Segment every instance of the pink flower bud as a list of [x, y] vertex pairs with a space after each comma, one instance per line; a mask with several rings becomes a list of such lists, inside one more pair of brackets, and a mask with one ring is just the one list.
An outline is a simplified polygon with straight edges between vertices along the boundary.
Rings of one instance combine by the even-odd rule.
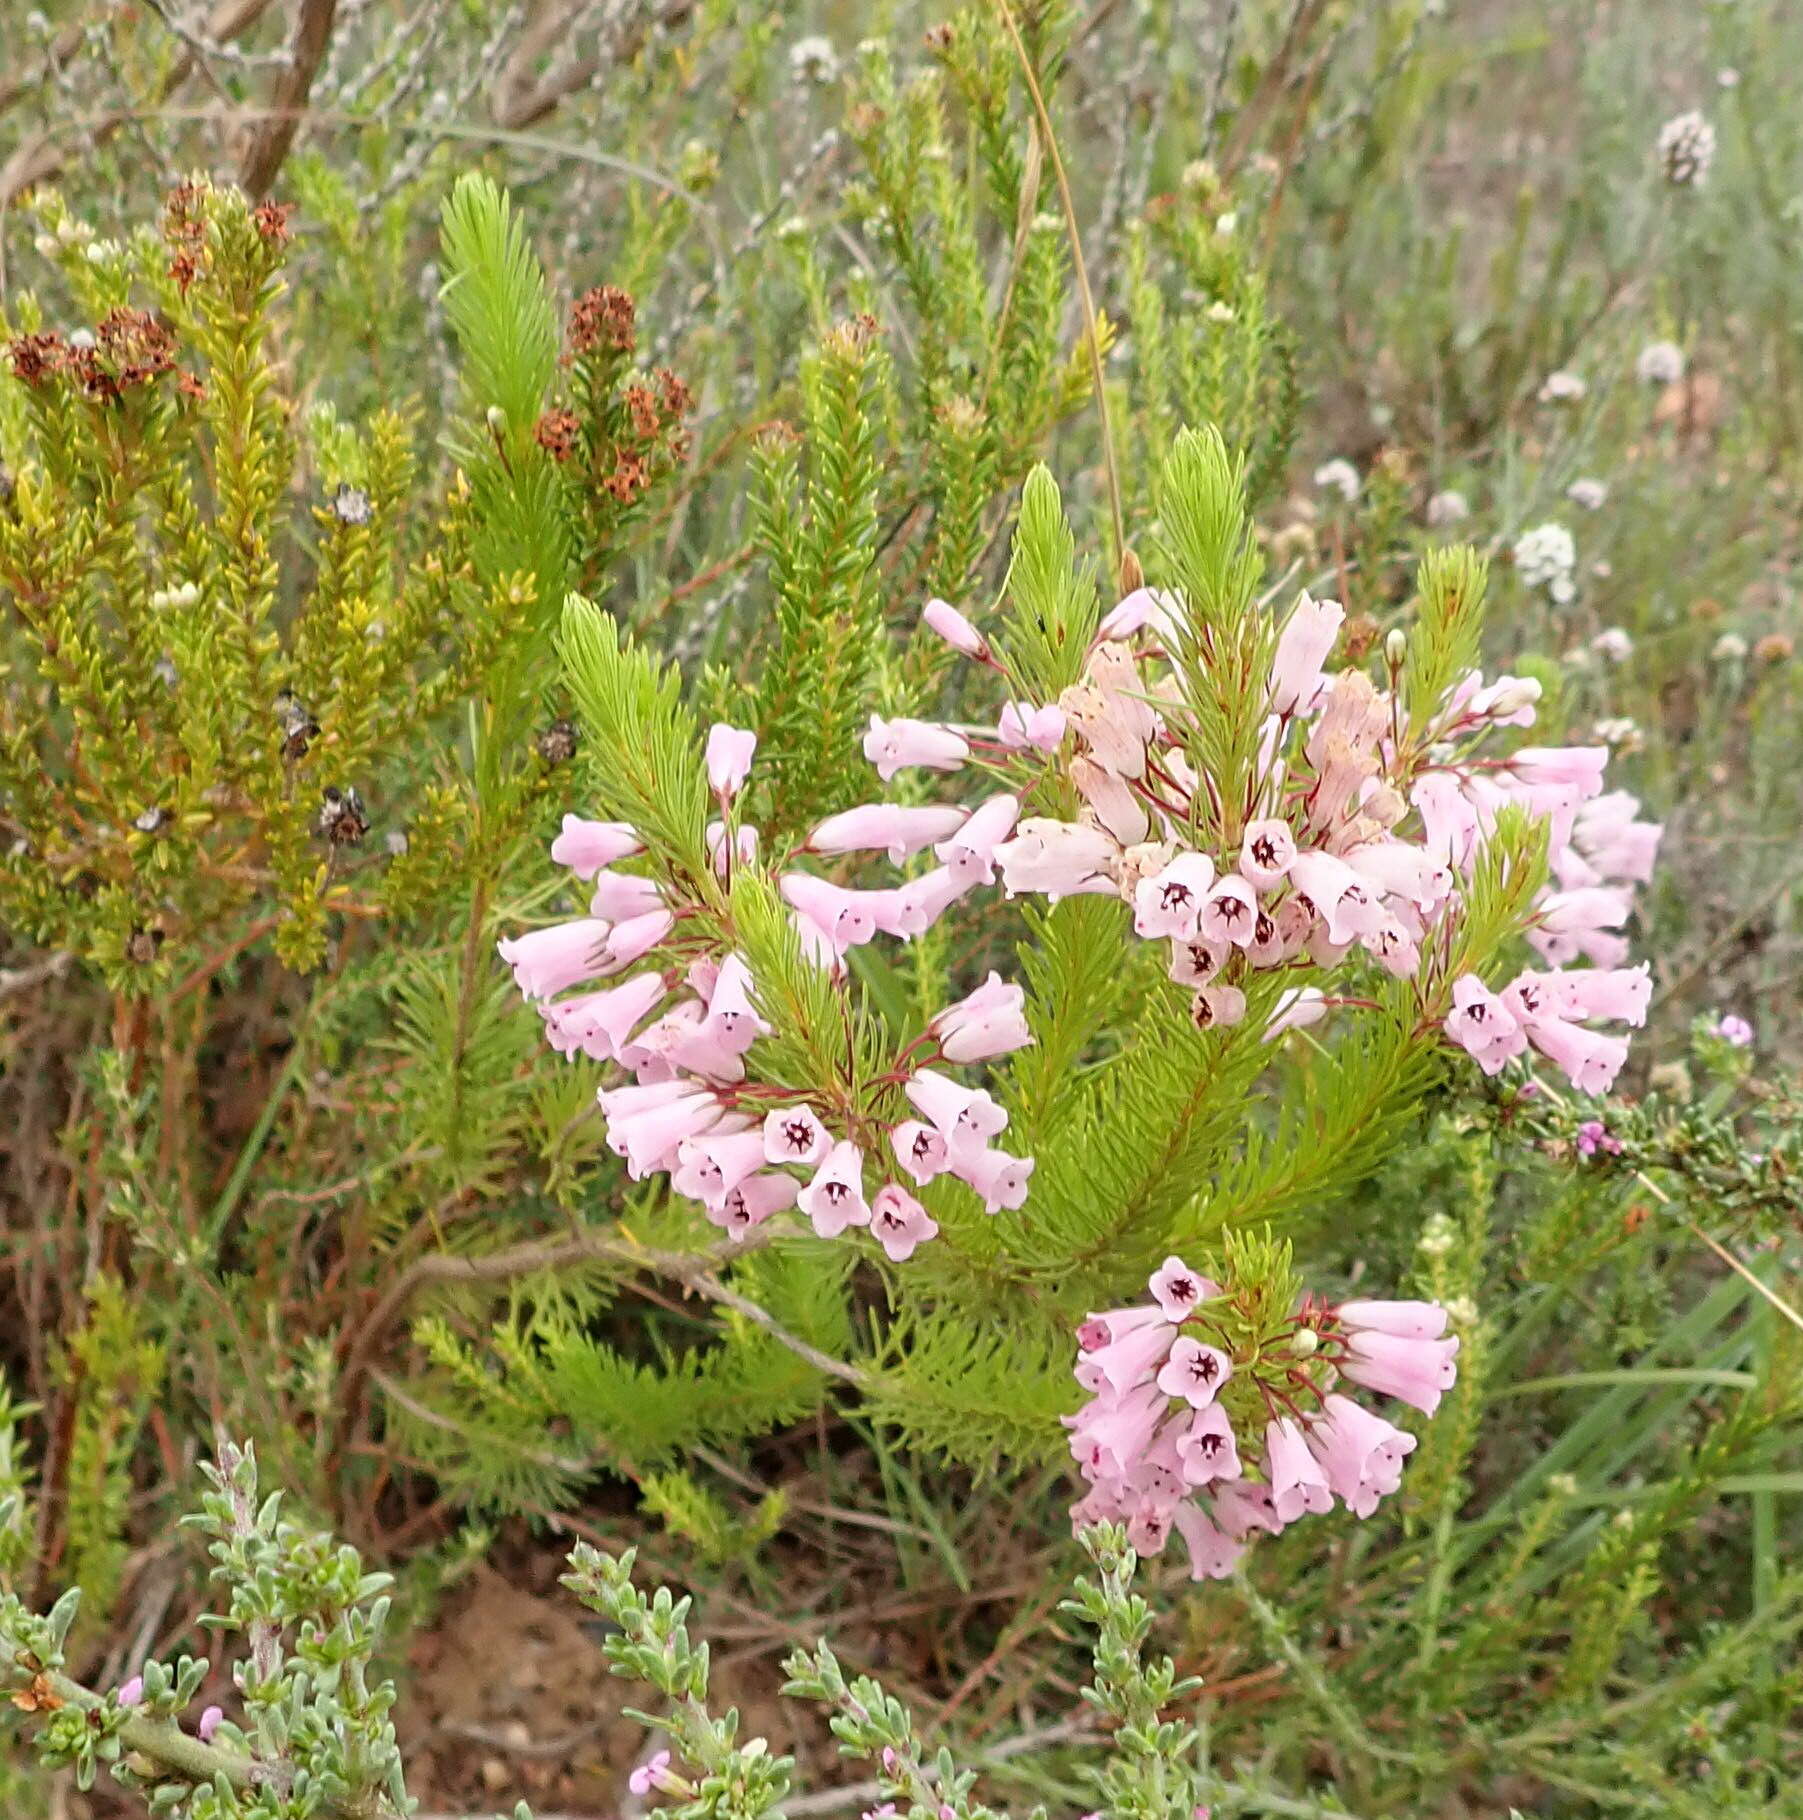
[[1320, 681], [1323, 663], [1331, 650], [1344, 619], [1344, 611], [1336, 601], [1315, 601], [1306, 591], [1301, 594], [1279, 636], [1273, 659], [1270, 706], [1273, 714], [1291, 714], [1308, 703]]
[[122, 1708], [134, 1708], [141, 1704], [144, 1696], [144, 1683], [142, 1677], [134, 1675], [119, 1687], [116, 1694], [117, 1704]]
[[216, 1705], [210, 1705], [203, 1710], [198, 1722], [197, 1733], [202, 1742], [210, 1743], [224, 1720], [223, 1709]]
[[899, 865], [911, 855], [955, 833], [966, 820], [966, 811], [955, 806], [906, 806], [884, 803], [859, 806], [828, 818], [815, 828], [808, 841], [809, 850], [828, 855], [886, 849], [892, 862]]
[[552, 860], [571, 869], [579, 879], [588, 880], [603, 868], [642, 851], [643, 847], [635, 831], [626, 823], [585, 820], [572, 814], [565, 814], [562, 821], [562, 831], [553, 841], [550, 851]]
[[992, 1214], [1021, 1207], [1027, 1198], [1029, 1181], [1035, 1167], [1034, 1158], [1017, 1158], [991, 1147], [961, 1154], [954, 1146], [951, 1151], [951, 1169], [983, 1198], [986, 1212]]
[[923, 623], [956, 651], [979, 661], [987, 661], [990, 647], [974, 625], [957, 609], [942, 599], [935, 597], [929, 601], [922, 615]]
[[577, 983], [603, 976], [608, 970], [607, 945], [613, 926], [597, 919], [579, 919], [497, 941], [498, 954], [511, 967], [517, 988], [528, 999], [547, 999]]
[[962, 882], [968, 884], [991, 884], [994, 879], [994, 857], [997, 846], [1011, 834], [1018, 817], [1019, 803], [1012, 795], [999, 795], [989, 799], [971, 813], [957, 830], [940, 841], [934, 848], [936, 856]]
[[998, 974], [991, 972], [985, 983], [962, 1000], [939, 1013], [927, 1027], [939, 1039], [942, 1052], [949, 1061], [964, 1063], [994, 1059], [1031, 1043], [1033, 1039], [1023, 1013], [1024, 994], [1020, 986], [1004, 982]]
[[970, 748], [963, 736], [946, 726], [904, 717], [886, 721], [873, 714], [863, 744], [864, 755], [876, 766], [879, 775], [886, 783], [901, 769], [916, 767], [947, 771], [959, 769], [968, 757]]
[[1004, 707], [998, 721], [997, 735], [1002, 745], [1012, 750], [1032, 749], [1047, 753], [1055, 752], [1063, 742], [1068, 722], [1063, 710], [1054, 704], [1039, 706], [1026, 702], [1010, 702]]
[[757, 734], [753, 731], [738, 729], [724, 723], [715, 723], [710, 729], [706, 743], [705, 764], [710, 786], [717, 795], [728, 798], [736, 795], [748, 777], [757, 745]]

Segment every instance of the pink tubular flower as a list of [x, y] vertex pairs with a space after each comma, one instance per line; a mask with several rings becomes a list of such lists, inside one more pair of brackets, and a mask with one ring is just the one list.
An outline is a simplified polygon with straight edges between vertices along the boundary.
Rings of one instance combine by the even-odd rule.
[[869, 1225], [872, 1212], [862, 1193], [863, 1156], [855, 1145], [844, 1139], [834, 1145], [808, 1185], [799, 1192], [798, 1203], [820, 1237], [836, 1237], [852, 1226]]
[[658, 910], [663, 902], [660, 888], [649, 879], [603, 869], [596, 877], [589, 905], [590, 917], [620, 923]]
[[1183, 611], [1181, 599], [1171, 592], [1142, 586], [1128, 593], [1100, 620], [1096, 636], [1099, 643], [1119, 642], [1130, 638], [1140, 630], [1151, 627], [1160, 638], [1168, 639], [1172, 634], [1176, 618]]
[[1214, 880], [1213, 860], [1201, 852], [1182, 851], [1158, 871], [1140, 880], [1134, 891], [1135, 932], [1149, 939], [1164, 937], [1186, 942], [1195, 936], [1204, 898]]
[[644, 1796], [652, 1792], [670, 1763], [671, 1755], [668, 1750], [660, 1750], [632, 1771], [628, 1779], [630, 1791], [636, 1796]]
[[1310, 1027], [1322, 1021], [1327, 1010], [1323, 995], [1318, 988], [1291, 988], [1279, 996], [1265, 1030], [1265, 1041], [1274, 1041], [1291, 1030]]
[[1046, 818], [1029, 818], [1021, 822], [1014, 837], [998, 846], [995, 855], [1009, 896], [1035, 891], [1054, 898], [1104, 886], [1119, 856], [1120, 844], [1098, 828]]
[[564, 814], [561, 833], [552, 841], [550, 856], [554, 862], [566, 866], [580, 879], [586, 882], [604, 868], [642, 851], [643, 845], [634, 829], [626, 823], [587, 820], [571, 814]]
[[1159, 1388], [1168, 1396], [1183, 1398], [1193, 1409], [1204, 1409], [1212, 1404], [1220, 1388], [1232, 1374], [1232, 1361], [1217, 1348], [1202, 1343], [1184, 1334], [1179, 1334], [1171, 1345], [1168, 1357], [1156, 1380]]
[[1648, 963], [1631, 968], [1567, 970], [1541, 976], [1557, 1014], [1569, 1018], [1615, 1019], [1639, 1028], [1645, 1023], [1652, 987]]
[[620, 1093], [600, 1095], [607, 1122], [608, 1147], [627, 1161], [629, 1175], [637, 1181], [670, 1167], [683, 1140], [701, 1136], [717, 1124], [723, 1114], [712, 1093], [691, 1091], [690, 1082], [676, 1081], [665, 1084], [681, 1089], [677, 1097], [633, 1111], [616, 1113], [608, 1103], [619, 1099]]
[[1290, 865], [1289, 880], [1306, 898], [1327, 925], [1328, 939], [1337, 944], [1348, 943], [1367, 929], [1377, 927], [1385, 914], [1359, 876], [1346, 862], [1324, 851], [1312, 849], [1298, 853]]
[[903, 940], [911, 940], [929, 928], [946, 910], [972, 887], [972, 882], [960, 880], [949, 867], [939, 866], [896, 888], [865, 893], [879, 930]]
[[940, 1132], [918, 1120], [908, 1120], [895, 1125], [890, 1134], [890, 1141], [899, 1166], [918, 1184], [923, 1184], [946, 1171], [949, 1161], [945, 1137]]
[[960, 769], [969, 755], [969, 745], [962, 735], [943, 725], [903, 717], [887, 721], [873, 714], [863, 744], [864, 756], [874, 764], [882, 781], [889, 782], [899, 770], [916, 767], [945, 771]]
[[1278, 639], [1272, 666], [1270, 709], [1274, 714], [1289, 715], [1309, 700], [1320, 681], [1323, 666], [1344, 621], [1344, 611], [1336, 601], [1316, 602], [1306, 591], [1301, 594]]
[[738, 827], [729, 847], [726, 826], [721, 820], [709, 821], [705, 832], [708, 852], [716, 873], [723, 878], [729, 875], [732, 863], [748, 867], [756, 862], [758, 849], [758, 831], [754, 826], [744, 825]]
[[985, 1090], [965, 1088], [947, 1077], [930, 1070], [919, 1070], [907, 1081], [904, 1090], [909, 1100], [942, 1135], [953, 1163], [982, 1149], [987, 1141], [1007, 1127], [1007, 1115]]
[[995, 850], [1012, 832], [1019, 815], [1019, 802], [1014, 796], [1004, 794], [989, 798], [969, 815], [960, 827], [935, 845], [935, 855], [963, 885], [993, 884]]
[[811, 851], [831, 855], [862, 851], [886, 850], [891, 861], [898, 865], [917, 852], [955, 833], [967, 818], [964, 810], [954, 806], [907, 806], [873, 802], [827, 818], [814, 829], [807, 844]]
[[1089, 1391], [1121, 1395], [1152, 1380], [1168, 1355], [1173, 1337], [1172, 1327], [1153, 1310], [1138, 1308], [1093, 1315], [1079, 1329], [1079, 1344], [1083, 1352], [1077, 1371], [1078, 1381]]
[[598, 990], [571, 999], [539, 1004], [551, 1046], [566, 1054], [578, 1049], [596, 1060], [617, 1059], [635, 1029], [662, 998], [666, 987], [660, 974], [649, 972], [637, 975], [615, 987]]
[[1286, 1525], [1308, 1512], [1324, 1513], [1332, 1508], [1332, 1494], [1326, 1474], [1308, 1447], [1301, 1428], [1294, 1419], [1285, 1415], [1268, 1423], [1265, 1431], [1266, 1465], [1272, 1500], [1278, 1519]]
[[792, 1177], [774, 1172], [760, 1172], [746, 1178], [724, 1196], [718, 1206], [707, 1206], [708, 1217], [731, 1234], [739, 1235], [768, 1219], [772, 1214], [795, 1204], [798, 1197], [798, 1186]]
[[1485, 1073], [1493, 1075], [1527, 1046], [1518, 1022], [1500, 997], [1492, 994], [1477, 976], [1467, 974], [1453, 982], [1453, 1007], [1443, 1023], [1447, 1036], [1478, 1061]]
[[989, 656], [989, 648], [986, 641], [969, 619], [949, 603], [934, 596], [922, 612], [922, 623], [962, 655], [985, 662]]
[[730, 798], [737, 794], [749, 775], [757, 744], [756, 731], [738, 729], [724, 723], [714, 723], [707, 736], [704, 760], [710, 786], [719, 797]]
[[1386, 1300], [1356, 1299], [1339, 1305], [1336, 1311], [1342, 1325], [1349, 1329], [1382, 1333], [1407, 1340], [1438, 1340], [1444, 1335], [1448, 1318], [1446, 1309], [1437, 1303], [1415, 1300]]
[[1222, 967], [1231, 951], [1226, 945], [1212, 943], [1198, 938], [1173, 941], [1171, 963], [1167, 976], [1177, 984], [1199, 988], [1206, 985]]
[[1219, 1482], [1211, 1488], [1212, 1514], [1217, 1525], [1234, 1540], [1242, 1540], [1255, 1528], [1273, 1535], [1281, 1533], [1286, 1521], [1278, 1515], [1270, 1486], [1242, 1479]]
[[1560, 1016], [1554, 995], [1544, 983], [1546, 976], [1524, 973], [1505, 990], [1502, 999], [1534, 1048], [1555, 1064], [1580, 1091], [1595, 1094], [1608, 1092], [1629, 1051], [1627, 1041], [1589, 1030]]
[[727, 1194], [752, 1175], [760, 1171], [766, 1161], [763, 1137], [759, 1129], [724, 1133], [718, 1130], [704, 1137], [685, 1140], [677, 1146], [677, 1167], [672, 1173], [672, 1185], [676, 1192], [711, 1206], [723, 1202]]
[[982, 1197], [986, 1212], [992, 1214], [1021, 1207], [1027, 1198], [1029, 1181], [1035, 1166], [1034, 1158], [1017, 1158], [998, 1149], [986, 1148], [961, 1155], [954, 1146], [951, 1151], [950, 1169]]
[[871, 1201], [869, 1227], [892, 1262], [906, 1262], [919, 1244], [935, 1237], [940, 1229], [923, 1205], [894, 1182], [883, 1184]]
[[830, 946], [834, 954], [841, 958], [850, 948], [871, 940], [877, 930], [876, 917], [870, 900], [883, 894], [848, 890], [806, 873], [785, 873], [778, 882], [781, 894]]
[[1325, 1397], [1322, 1412], [1308, 1423], [1305, 1438], [1310, 1452], [1322, 1468], [1330, 1488], [1354, 1514], [1362, 1518], [1372, 1515], [1381, 1497], [1393, 1494], [1399, 1487], [1403, 1461], [1416, 1448], [1416, 1438], [1336, 1392]]
[[1191, 1580], [1230, 1578], [1245, 1550], [1245, 1541], [1232, 1537], [1219, 1527], [1194, 1503], [1178, 1504], [1171, 1518], [1189, 1553]]
[[1220, 1286], [1189, 1267], [1177, 1256], [1169, 1256], [1149, 1279], [1148, 1288], [1164, 1319], [1171, 1324], [1180, 1324], [1192, 1315], [1207, 1301], [1220, 1295]]
[[939, 1038], [941, 1051], [947, 1060], [960, 1063], [991, 1060], [1031, 1044], [1034, 1040], [1024, 1016], [1024, 994], [1020, 985], [1006, 983], [992, 970], [983, 985], [936, 1016], [928, 1025], [929, 1032]]
[[721, 964], [708, 999], [706, 1022], [724, 1048], [735, 1055], [743, 1054], [760, 1035], [769, 1033], [769, 1026], [757, 1013], [751, 999], [751, 975], [743, 959], [736, 954], [729, 954]]
[[608, 941], [613, 925], [593, 918], [571, 921], [497, 941], [498, 952], [512, 970], [516, 986], [527, 999], [548, 999], [569, 987], [601, 976], [609, 970]]
[[1197, 931], [1202, 940], [1247, 947], [1254, 938], [1258, 909], [1256, 897], [1250, 886], [1237, 875], [1227, 874], [1216, 881], [1203, 904], [1198, 918]]
[[1002, 710], [997, 727], [997, 736], [1003, 746], [1012, 750], [1037, 750], [1044, 753], [1055, 752], [1063, 742], [1067, 727], [1067, 719], [1062, 709], [1054, 704], [1039, 706], [1026, 702], [1010, 702]]
[[1553, 748], [1520, 748], [1508, 757], [1508, 771], [1526, 785], [1563, 785], [1576, 787], [1584, 797], [1595, 796], [1600, 790], [1609, 755], [1607, 746]]
[[1274, 817], [1251, 821], [1245, 829], [1238, 866], [1239, 873], [1251, 885], [1260, 890], [1272, 889], [1284, 880], [1297, 851], [1294, 837], [1287, 823]]
[[1247, 1002], [1243, 991], [1233, 986], [1212, 984], [1199, 989], [1192, 1000], [1191, 1021], [1201, 1030], [1231, 1027], [1241, 1022], [1246, 1014]]
[[1196, 1411], [1178, 1437], [1177, 1447], [1183, 1479], [1187, 1485], [1196, 1486], [1238, 1478], [1242, 1471], [1231, 1421], [1217, 1402]]
[[609, 934], [605, 949], [605, 972], [611, 974], [630, 966], [661, 944], [674, 926], [675, 919], [670, 911], [658, 909], [615, 924]]
[[774, 1164], [788, 1164], [812, 1167], [824, 1160], [831, 1143], [828, 1133], [813, 1111], [804, 1104], [772, 1110], [766, 1117], [762, 1127], [765, 1160]]
[[1349, 1381], [1392, 1396], [1432, 1416], [1443, 1395], [1456, 1380], [1455, 1358], [1460, 1346], [1457, 1338], [1425, 1340], [1412, 1339], [1376, 1330], [1364, 1329], [1351, 1331], [1346, 1337], [1347, 1351], [1338, 1368]]

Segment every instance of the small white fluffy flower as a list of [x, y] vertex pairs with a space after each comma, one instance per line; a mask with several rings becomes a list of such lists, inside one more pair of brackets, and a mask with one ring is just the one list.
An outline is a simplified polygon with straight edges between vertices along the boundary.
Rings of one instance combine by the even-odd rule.
[[1547, 522], [1524, 532], [1513, 545], [1513, 559], [1523, 584], [1531, 589], [1544, 589], [1555, 603], [1566, 604], [1575, 596], [1576, 542], [1569, 530], [1557, 523]]
[[1553, 404], [1574, 403], [1583, 399], [1587, 393], [1587, 384], [1581, 376], [1566, 370], [1558, 370], [1548, 375], [1539, 389], [1539, 402]]
[[1659, 341], [1648, 344], [1638, 355], [1635, 369], [1637, 378], [1643, 383], [1662, 386], [1674, 385], [1684, 376], [1686, 363], [1683, 351], [1676, 343], [1669, 341]]
[[838, 55], [829, 39], [821, 35], [809, 35], [796, 40], [789, 50], [789, 62], [792, 78], [799, 83], [827, 84], [837, 79], [840, 67]]
[[1607, 661], [1618, 664], [1626, 661], [1633, 653], [1633, 642], [1627, 631], [1620, 627], [1609, 627], [1597, 634], [1590, 642], [1590, 648]]
[[1462, 522], [1470, 517], [1470, 508], [1465, 496], [1457, 490], [1446, 489], [1434, 493], [1427, 502], [1425, 517], [1428, 527], [1436, 529], [1443, 529]]
[[1596, 478], [1584, 477], [1574, 481], [1566, 490], [1566, 497], [1583, 509], [1593, 511], [1599, 509], [1606, 501], [1609, 489], [1606, 483]]
[[1637, 749], [1641, 743], [1641, 735], [1637, 723], [1629, 717], [1616, 717], [1597, 721], [1594, 729], [1595, 737], [1610, 747], [1631, 751]]
[[1667, 121], [1659, 132], [1656, 149], [1657, 158], [1667, 182], [1677, 187], [1699, 187], [1706, 182], [1716, 151], [1716, 136], [1713, 126], [1699, 110], [1690, 110]]
[[1361, 489], [1361, 481], [1356, 469], [1351, 462], [1343, 458], [1333, 458], [1317, 467], [1313, 474], [1313, 483], [1318, 490], [1338, 492], [1347, 503], [1357, 500]]
[[1715, 641], [1711, 654], [1713, 660], [1719, 662], [1737, 662], [1745, 659], [1749, 649], [1746, 639], [1733, 632], [1724, 632]]

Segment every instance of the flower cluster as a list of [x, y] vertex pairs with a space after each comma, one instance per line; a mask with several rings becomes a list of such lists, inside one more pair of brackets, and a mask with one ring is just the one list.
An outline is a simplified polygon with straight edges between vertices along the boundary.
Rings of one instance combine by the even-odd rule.
[[1275, 1534], [1308, 1512], [1327, 1512], [1337, 1499], [1362, 1519], [1396, 1488], [1416, 1438], [1345, 1394], [1353, 1386], [1394, 1397], [1431, 1416], [1455, 1379], [1458, 1339], [1445, 1337], [1447, 1310], [1429, 1302], [1353, 1301], [1333, 1305], [1307, 1297], [1277, 1332], [1249, 1337], [1232, 1294], [1171, 1256], [1149, 1280], [1150, 1303], [1093, 1315], [1080, 1330], [1076, 1378], [1091, 1398], [1067, 1423], [1072, 1453], [1090, 1489], [1071, 1512], [1075, 1527], [1106, 1520], [1125, 1522], [1132, 1546], [1142, 1554], [1159, 1553], [1173, 1527], [1187, 1545], [1194, 1579], [1230, 1575], [1254, 1531]]
[[1669, 119], [1661, 128], [1656, 143], [1656, 157], [1666, 181], [1676, 187], [1699, 187], [1706, 182], [1716, 153], [1716, 134], [1712, 124], [1700, 111], [1691, 110]]
[[[993, 1059], [1029, 1043], [1021, 989], [995, 975], [935, 1017], [879, 1081], [848, 1081], [831, 1100], [753, 1078], [752, 1050], [771, 1028], [756, 1007], [754, 979], [744, 957], [719, 941], [697, 908], [629, 866], [645, 849], [631, 825], [567, 816], [550, 853], [592, 891], [587, 916], [500, 941], [521, 993], [537, 1004], [553, 1049], [618, 1064], [634, 1078], [598, 1091], [609, 1143], [635, 1180], [667, 1172], [675, 1192], [699, 1202], [712, 1222], [737, 1235], [796, 1205], [823, 1238], [866, 1227], [896, 1262], [939, 1231], [927, 1209], [895, 1176], [921, 1185], [943, 1174], [967, 1183], [991, 1213], [1023, 1205], [1034, 1162], [995, 1147], [1008, 1115], [986, 1091], [964, 1085], [946, 1067]], [[972, 811], [873, 804], [831, 817], [815, 830], [804, 851], [830, 856], [885, 849], [897, 862], [932, 845], [941, 864], [891, 890], [850, 890], [785, 861], [777, 878], [807, 959], [837, 972], [851, 948], [881, 933], [912, 940], [972, 886], [993, 877], [990, 855], [1015, 818], [1011, 798], [994, 798]], [[711, 855], [722, 878], [757, 860], [758, 829], [733, 819], [733, 805], [751, 770], [756, 734], [717, 724], [707, 737], [706, 768], [722, 816], [707, 829]], [[891, 1121], [872, 1114], [872, 1101], [900, 1110], [913, 1113]], [[873, 1167], [888, 1177], [869, 1193], [865, 1173]], [[906, 725], [889, 735], [907, 744]]]
[[1547, 522], [1524, 532], [1514, 543], [1512, 553], [1517, 572], [1524, 586], [1530, 589], [1544, 590], [1555, 604], [1568, 605], [1575, 596], [1576, 545], [1570, 530], [1555, 522]]

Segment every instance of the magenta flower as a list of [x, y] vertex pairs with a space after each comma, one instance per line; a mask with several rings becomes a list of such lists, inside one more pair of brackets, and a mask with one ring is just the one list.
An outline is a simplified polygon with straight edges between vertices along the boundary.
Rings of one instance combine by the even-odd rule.
[[967, 812], [955, 806], [908, 806], [872, 802], [829, 817], [815, 828], [807, 844], [811, 851], [831, 855], [863, 851], [886, 850], [891, 861], [899, 865], [914, 854], [956, 832], [967, 819]]
[[561, 833], [552, 842], [550, 856], [554, 862], [566, 866], [581, 880], [588, 881], [605, 867], [643, 851], [643, 845], [635, 830], [625, 823], [586, 820], [572, 814], [564, 814]]
[[1621, 1155], [1624, 1148], [1620, 1140], [1610, 1133], [1606, 1125], [1600, 1119], [1589, 1119], [1580, 1123], [1576, 1130], [1575, 1146], [1580, 1157], [1587, 1159], [1600, 1152], [1609, 1155]]
[[870, 1229], [892, 1262], [905, 1262], [919, 1245], [937, 1235], [939, 1228], [922, 1204], [895, 1183], [889, 1181], [878, 1190], [870, 1205]]
[[820, 1237], [836, 1237], [850, 1227], [870, 1224], [871, 1210], [863, 1195], [863, 1155], [848, 1139], [836, 1142], [806, 1187], [799, 1192], [798, 1203]]
[[659, 1785], [659, 1780], [668, 1768], [671, 1758], [669, 1750], [660, 1750], [629, 1774], [629, 1789], [635, 1796], [645, 1796]]
[[969, 756], [969, 745], [962, 735], [943, 725], [904, 717], [887, 721], [873, 714], [863, 744], [864, 756], [874, 764], [882, 781], [889, 782], [899, 770], [916, 767], [945, 771], [958, 770]]

